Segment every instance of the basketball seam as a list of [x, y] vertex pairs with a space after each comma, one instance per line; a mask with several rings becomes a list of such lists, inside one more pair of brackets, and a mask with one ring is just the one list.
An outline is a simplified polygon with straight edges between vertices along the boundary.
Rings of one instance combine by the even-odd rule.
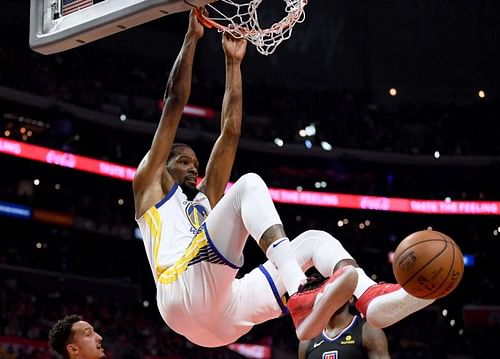
[[431, 263], [444, 252], [446, 251], [448, 245], [448, 241], [445, 239], [439, 238], [435, 238], [433, 239], [426, 239], [414, 244], [403, 251], [399, 257], [396, 259], [400, 260], [398, 259], [407, 251], [415, 246], [425, 242], [436, 241], [436, 240], [441, 241], [445, 240], [444, 241], [447, 245], [437, 254], [423, 266], [415, 273], [402, 284], [400, 285], [403, 287], [407, 284], [413, 279], [421, 272]]
[[[455, 250], [455, 246], [451, 243], [450, 243], [453, 249], [452, 259], [451, 264], [449, 268], [449, 271], [447, 275], [440, 285], [435, 290], [430, 293], [429, 293], [424, 297], [422, 298], [427, 298], [433, 294], [441, 288], [447, 281], [451, 274], [453, 269], [456, 256]], [[443, 295], [442, 296], [446, 295], [446, 293]], [[449, 242], [447, 241], [446, 241], [447, 243]]]
[[[458, 256], [457, 252], [461, 254], [461, 253], [460, 249], [456, 243], [452, 242], [451, 243], [451, 244], [453, 248], [453, 257], [452, 264], [450, 267], [450, 272], [448, 276], [444, 282], [442, 283], [440, 287], [445, 283], [453, 272], [456, 260], [462, 260], [463, 262], [462, 255]], [[454, 290], [458, 284], [460, 282], [463, 275], [463, 266], [461, 270], [460, 276], [457, 280], [457, 284], [454, 286], [452, 290]], [[443, 297], [449, 294], [452, 291], [448, 291], [448, 292], [438, 297], [439, 298]], [[436, 290], [439, 289], [438, 287]]]

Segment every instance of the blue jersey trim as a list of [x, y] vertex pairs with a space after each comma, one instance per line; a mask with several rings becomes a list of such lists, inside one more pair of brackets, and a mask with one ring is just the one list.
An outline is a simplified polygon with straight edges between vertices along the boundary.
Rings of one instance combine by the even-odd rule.
[[331, 338], [327, 335], [326, 334], [324, 329], [321, 334], [321, 335], [323, 339], [327, 342], [334, 342], [338, 340], [339, 338], [343, 336], [345, 332], [351, 329], [358, 321], [360, 317], [356, 314], [357, 315], [354, 315], [352, 321], [351, 319], [351, 323], [338, 334], [335, 337]]
[[225, 264], [232, 268], [237, 269], [241, 267], [233, 263], [223, 256], [220, 252], [216, 247], [209, 234], [208, 230], [206, 226], [206, 223], [204, 223], [200, 226], [200, 230], [204, 231], [210, 247], [212, 248], [215, 253], [223, 262]]
[[171, 198], [179, 186], [178, 183], [174, 183], [173, 187], [171, 189], [163, 199], [158, 202], [155, 206], [158, 209], [167, 201]]
[[274, 296], [278, 304], [282, 311], [283, 316], [284, 315], [288, 315], [289, 311], [282, 301], [277, 288], [271, 276], [264, 266], [259, 264], [259, 268], [266, 278], [270, 286]]

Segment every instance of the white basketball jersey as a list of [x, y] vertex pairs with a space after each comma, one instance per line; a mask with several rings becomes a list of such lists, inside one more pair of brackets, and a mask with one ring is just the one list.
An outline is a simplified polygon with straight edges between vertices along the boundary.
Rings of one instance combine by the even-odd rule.
[[209, 201], [206, 195], [199, 191], [191, 202], [184, 193], [179, 185], [176, 182], [167, 195], [158, 203], [146, 211], [143, 216], [137, 220], [144, 242], [146, 253], [156, 282], [161, 272], [177, 263], [195, 237], [200, 232], [200, 228], [211, 209]]

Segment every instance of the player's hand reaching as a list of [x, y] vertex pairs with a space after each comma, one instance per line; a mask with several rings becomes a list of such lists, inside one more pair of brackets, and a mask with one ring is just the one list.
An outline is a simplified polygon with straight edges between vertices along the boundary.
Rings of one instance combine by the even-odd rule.
[[190, 33], [196, 37], [198, 39], [202, 37], [204, 33], [204, 27], [199, 21], [195, 13], [194, 9], [190, 10], [189, 21], [188, 33]]
[[236, 61], [241, 62], [245, 56], [247, 43], [246, 39], [240, 38], [236, 38], [231, 35], [224, 32], [222, 40], [223, 48], [227, 59], [235, 60]]

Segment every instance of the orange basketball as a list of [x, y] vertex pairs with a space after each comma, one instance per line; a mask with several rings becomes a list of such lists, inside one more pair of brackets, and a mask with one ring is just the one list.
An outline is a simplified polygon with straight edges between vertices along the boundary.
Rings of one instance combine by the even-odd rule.
[[440, 232], [431, 230], [422, 230], [409, 235], [398, 245], [394, 254], [393, 265], [393, 272], [398, 283], [409, 293], [416, 297], [430, 299], [440, 298], [446, 296], [456, 288], [462, 279], [464, 268], [464, 263], [463, 256], [459, 247], [450, 237]]

